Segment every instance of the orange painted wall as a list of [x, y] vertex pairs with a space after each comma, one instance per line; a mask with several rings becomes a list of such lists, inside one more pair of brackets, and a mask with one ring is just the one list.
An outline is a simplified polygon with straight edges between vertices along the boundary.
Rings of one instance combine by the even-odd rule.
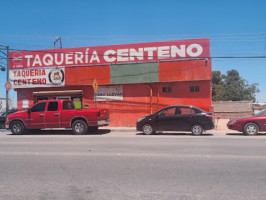
[[[123, 86], [124, 94], [124, 101], [115, 101], [98, 103], [99, 107], [106, 108], [110, 108], [111, 121], [110, 126], [126, 126], [135, 127], [137, 119], [143, 116], [148, 115], [152, 112], [153, 113], [167, 106], [172, 105], [193, 105], [202, 109], [208, 111], [211, 104], [210, 87], [210, 81], [189, 81], [185, 82], [179, 82], [157, 83], [153, 83], [148, 85], [152, 88], [152, 99], [150, 97], [150, 91], [149, 87], [145, 84], [128, 84]], [[200, 92], [196, 92], [194, 93], [190, 92], [190, 86], [200, 86]], [[162, 90], [163, 87], [172, 87], [172, 93], [163, 93]], [[152, 105], [150, 102], [152, 101]]]
[[100, 65], [98, 66], [78, 67], [66, 67], [65, 70], [66, 77], [65, 79], [66, 85], [91, 85], [93, 82], [94, 78], [96, 78], [98, 84], [110, 84], [110, 66], [108, 65]]
[[207, 61], [205, 60], [181, 61], [171, 62], [160, 62], [159, 65], [159, 82], [180, 81], [184, 81], [205, 80], [211, 80], [212, 76], [211, 64], [211, 60], [209, 58]]
[[[211, 111], [210, 107], [212, 103], [211, 98], [211, 78], [212, 74], [211, 69], [211, 60], [197, 60], [193, 61], [165, 62], [159, 62], [159, 82], [146, 84], [142, 83], [132, 84], [123, 84], [123, 101], [112, 101], [98, 102], [98, 108], [106, 108], [110, 110], [110, 117], [111, 121], [110, 126], [128, 126], [135, 127], [137, 119], [152, 112], [153, 113], [166, 106], [171, 105], [193, 105], [207, 111]], [[99, 85], [110, 85], [110, 66], [106, 65], [100, 66], [76, 67], [66, 67], [66, 87], [37, 88], [17, 89], [18, 95], [17, 105], [18, 110], [22, 110], [22, 103], [23, 99], [28, 99], [31, 107], [34, 103], [34, 98], [31, 94], [35, 91], [52, 91], [75, 90], [83, 90], [83, 105], [89, 105], [89, 108], [94, 108], [94, 92], [92, 86], [93, 79], [96, 78]], [[199, 92], [190, 92], [190, 86], [199, 86], [200, 90]], [[171, 93], [163, 93], [163, 87], [171, 87]], [[26, 94], [26, 97], [20, 97], [21, 92], [22, 93]]]
[[[167, 105], [193, 105], [202, 109], [206, 111], [209, 111], [209, 107], [210, 107], [212, 103], [210, 89], [211, 91], [211, 88], [210, 81], [192, 81], [178, 82], [160, 83], [160, 88], [165, 87], [172, 87], [172, 92], [170, 93], [164, 93], [161, 91], [159, 91], [160, 95], [159, 101], [160, 103], [160, 108], [161, 108]], [[199, 92], [190, 92], [190, 87], [192, 86], [199, 86], [200, 90]]]
[[[123, 101], [114, 101], [98, 102], [98, 108], [108, 108], [110, 111], [110, 117], [111, 121], [110, 126], [127, 126], [134, 127], [137, 119], [152, 112], [153, 113], [166, 106], [171, 105], [194, 105], [204, 110], [208, 111], [211, 104], [210, 85], [210, 81], [182, 81], [180, 82], [157, 83], [145, 84], [127, 84], [123, 85], [123, 92], [124, 96]], [[17, 89], [18, 95], [18, 110], [22, 110], [22, 99], [29, 99], [31, 107], [34, 102], [34, 98], [31, 94], [35, 91], [49, 91], [72, 90], [83, 90], [83, 107], [86, 103], [90, 108], [94, 108], [94, 95], [92, 86], [70, 86], [66, 87], [43, 88], [21, 89]], [[190, 92], [190, 86], [200, 86], [200, 92], [196, 92], [194, 93]], [[162, 87], [172, 87], [172, 93], [162, 93]], [[20, 98], [20, 93], [26, 94], [25, 98]], [[152, 89], [152, 98], [150, 98], [150, 86]]]

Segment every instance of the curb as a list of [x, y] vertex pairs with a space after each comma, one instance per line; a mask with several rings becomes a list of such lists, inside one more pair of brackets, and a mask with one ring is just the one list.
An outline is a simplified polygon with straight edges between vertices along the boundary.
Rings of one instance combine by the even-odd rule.
[[136, 128], [134, 127], [106, 127], [113, 132], [137, 132]]

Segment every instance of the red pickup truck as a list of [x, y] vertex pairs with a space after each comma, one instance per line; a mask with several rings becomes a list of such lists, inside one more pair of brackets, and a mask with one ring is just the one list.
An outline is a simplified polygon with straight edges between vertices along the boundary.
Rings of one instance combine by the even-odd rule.
[[8, 118], [5, 124], [6, 129], [11, 129], [12, 134], [21, 134], [29, 130], [35, 129], [54, 128], [72, 128], [73, 134], [85, 134], [89, 131], [97, 131], [99, 126], [105, 126], [109, 124], [109, 110], [105, 109], [96, 109], [80, 110], [76, 110], [72, 101], [66, 100], [49, 100], [47, 101], [43, 101], [36, 104], [31, 108], [25, 111], [18, 112], [8, 115]]

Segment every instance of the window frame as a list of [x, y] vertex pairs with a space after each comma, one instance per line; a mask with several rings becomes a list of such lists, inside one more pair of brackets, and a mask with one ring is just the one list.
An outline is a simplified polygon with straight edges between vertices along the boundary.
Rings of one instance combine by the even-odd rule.
[[162, 87], [162, 92], [165, 93], [172, 93], [172, 87]]
[[200, 92], [200, 87], [198, 86], [190, 86], [190, 92]]

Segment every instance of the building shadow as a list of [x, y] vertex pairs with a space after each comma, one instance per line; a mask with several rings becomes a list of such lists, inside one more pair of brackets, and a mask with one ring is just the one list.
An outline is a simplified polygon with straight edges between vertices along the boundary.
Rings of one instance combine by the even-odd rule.
[[259, 133], [256, 135], [246, 135], [240, 132], [241, 133], [228, 133], [225, 135], [234, 136], [246, 136], [244, 137], [253, 136], [266, 136], [266, 135], [265, 131], [264, 133]]
[[[18, 134], [21, 135], [76, 135], [70, 130], [30, 130], [23, 134]], [[112, 131], [109, 129], [101, 129], [97, 131], [92, 131], [88, 132], [85, 134], [80, 134], [84, 136], [89, 135], [87, 136], [92, 135], [103, 135], [108, 134]], [[9, 133], [8, 135], [12, 135], [16, 136], [16, 134]]]
[[[192, 133], [176, 132], [155, 132], [157, 133], [150, 135], [152, 136], [156, 136], [160, 135], [165, 136], [193, 136], [198, 137], [194, 135]], [[197, 136], [199, 137], [206, 136], [213, 136], [213, 134], [206, 133], [202, 133], [204, 134]], [[146, 135], [141, 132], [136, 134], [137, 135]]]

